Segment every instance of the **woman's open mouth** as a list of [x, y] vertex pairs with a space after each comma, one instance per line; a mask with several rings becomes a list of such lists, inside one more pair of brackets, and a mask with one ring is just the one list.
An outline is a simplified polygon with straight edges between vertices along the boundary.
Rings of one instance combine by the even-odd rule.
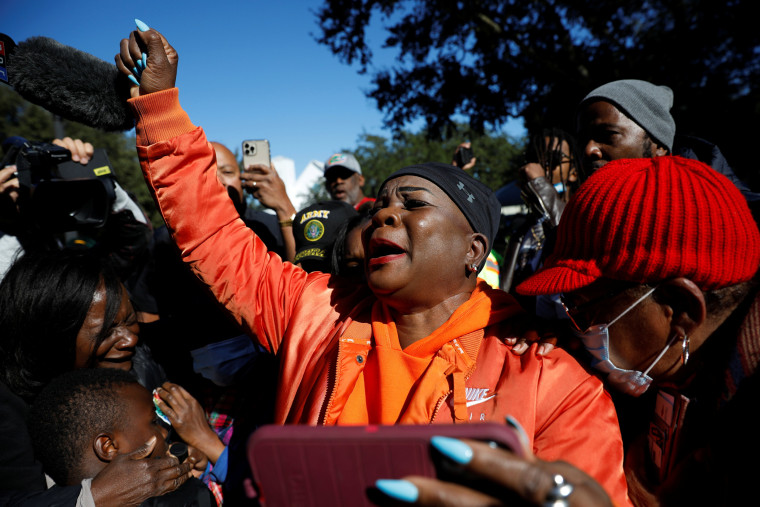
[[406, 253], [404, 249], [395, 243], [386, 240], [378, 239], [372, 239], [370, 243], [368, 264], [370, 267], [385, 264], [404, 257]]

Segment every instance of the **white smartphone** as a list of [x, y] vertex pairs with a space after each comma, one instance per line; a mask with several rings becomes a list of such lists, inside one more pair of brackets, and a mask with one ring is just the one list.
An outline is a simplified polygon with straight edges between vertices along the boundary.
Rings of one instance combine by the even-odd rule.
[[256, 164], [271, 166], [270, 150], [269, 141], [265, 139], [261, 140], [246, 140], [242, 142], [243, 156], [243, 168], [245, 169], [252, 165], [258, 165]]

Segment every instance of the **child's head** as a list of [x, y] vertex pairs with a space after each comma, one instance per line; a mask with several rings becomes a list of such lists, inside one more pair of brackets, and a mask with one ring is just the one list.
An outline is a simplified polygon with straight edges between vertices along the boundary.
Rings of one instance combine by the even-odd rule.
[[152, 455], [163, 455], [166, 451], [166, 431], [158, 421], [150, 392], [139, 384], [127, 371], [108, 368], [74, 370], [58, 377], [42, 390], [31, 407], [28, 424], [36, 456], [42, 464], [47, 474], [59, 485], [74, 485], [84, 479], [93, 477], [117, 455], [133, 452], [155, 435], [158, 440]]

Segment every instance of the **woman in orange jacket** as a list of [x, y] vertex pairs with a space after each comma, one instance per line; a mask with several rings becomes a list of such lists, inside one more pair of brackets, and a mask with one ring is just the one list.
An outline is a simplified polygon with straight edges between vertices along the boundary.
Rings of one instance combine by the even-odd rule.
[[216, 178], [215, 155], [201, 128], [194, 126], [179, 104], [175, 80], [178, 54], [158, 32], [146, 28], [123, 40], [116, 61], [120, 71], [129, 75], [144, 51], [148, 58], [130, 101], [136, 119], [137, 147], [145, 178], [185, 260], [255, 340], [279, 356], [280, 365], [275, 413], [275, 423], [326, 424], [415, 424], [493, 421], [503, 422], [508, 414], [524, 427], [529, 446], [540, 460], [519, 460], [520, 466], [537, 470], [538, 484], [552, 499], [557, 490], [553, 460], [566, 460], [595, 478], [618, 504], [628, 504], [625, 479], [622, 472], [623, 450], [614, 406], [601, 384], [561, 350], [540, 356], [537, 343], [522, 355], [512, 353], [512, 344], [525, 335], [523, 311], [511, 296], [476, 281], [498, 226], [500, 207], [489, 189], [456, 167], [431, 163], [411, 166], [394, 173], [381, 187], [363, 238], [367, 285], [359, 285], [322, 273], [308, 273], [270, 252], [241, 220]]

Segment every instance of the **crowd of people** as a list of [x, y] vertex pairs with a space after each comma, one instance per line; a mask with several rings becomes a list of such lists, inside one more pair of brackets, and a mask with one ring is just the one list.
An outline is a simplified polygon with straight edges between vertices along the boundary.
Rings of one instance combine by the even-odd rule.
[[[530, 215], [511, 235], [505, 252], [495, 252], [494, 242], [503, 216], [494, 192], [471, 175], [470, 143], [459, 145], [451, 163], [423, 161], [392, 172], [374, 196], [365, 196], [361, 163], [350, 153], [333, 153], [323, 165], [328, 199], [296, 210], [274, 165], [240, 167], [230, 149], [209, 139], [181, 108], [175, 83], [179, 54], [159, 32], [139, 23], [116, 55], [116, 67], [133, 82], [129, 103], [135, 116], [137, 152], [146, 181], [166, 225], [153, 231], [138, 205], [116, 182], [106, 230], [94, 248], [69, 248], [40, 227], [30, 227], [23, 206], [29, 206], [12, 159], [0, 171], [0, 348], [0, 503], [11, 505], [259, 505], [263, 493], [248, 460], [248, 438], [264, 425], [429, 425], [434, 458], [449, 466], [445, 477], [380, 476], [368, 494], [380, 504], [467, 505], [640, 506], [698, 504], [731, 505], [754, 498], [755, 465], [744, 459], [757, 445], [743, 434], [757, 396], [760, 335], [758, 196], [737, 178], [718, 148], [703, 139], [676, 135], [671, 89], [636, 79], [609, 82], [591, 91], [578, 105], [575, 133], [547, 127], [530, 138], [519, 180]], [[507, 424], [519, 437], [521, 449], [506, 449], [483, 441], [436, 436], [436, 425]], [[67, 138], [53, 141], [83, 165], [92, 157], [92, 145]], [[253, 211], [244, 205], [248, 192], [270, 211]], [[332, 504], [332, 498], [318, 498], [312, 504]]]

